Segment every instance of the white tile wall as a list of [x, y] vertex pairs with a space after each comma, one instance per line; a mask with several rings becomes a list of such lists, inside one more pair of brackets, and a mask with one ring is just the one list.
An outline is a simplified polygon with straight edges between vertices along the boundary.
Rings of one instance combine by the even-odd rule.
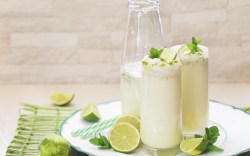
[[[115, 83], [119, 82], [120, 56], [127, 19], [127, 0], [14, 0], [0, 0], [0, 83]], [[188, 42], [193, 35], [204, 39], [204, 44], [210, 48], [210, 81], [215, 82], [250, 82], [250, 0], [161, 0], [161, 13], [166, 39], [167, 46]]]

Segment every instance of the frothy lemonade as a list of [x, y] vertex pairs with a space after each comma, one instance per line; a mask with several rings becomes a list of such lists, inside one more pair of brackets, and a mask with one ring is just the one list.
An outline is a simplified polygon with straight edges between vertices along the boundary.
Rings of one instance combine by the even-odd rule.
[[[181, 86], [180, 63], [176, 59], [176, 55], [168, 50], [165, 50], [161, 52], [159, 50], [160, 55], [155, 57], [148, 55], [144, 58], [143, 63], [143, 73], [142, 82], [143, 86], [142, 91], [142, 98], [143, 100], [141, 106], [141, 139], [144, 144], [150, 147], [158, 149], [165, 149], [172, 148], [178, 146], [182, 138], [181, 125]], [[162, 58], [160, 56], [166, 56]]]
[[140, 117], [140, 113], [141, 93], [141, 78], [142, 74], [141, 67], [141, 63], [139, 62], [132, 62], [134, 63], [129, 63], [124, 65], [122, 69], [121, 83], [122, 107], [122, 111], [123, 115], [134, 115], [138, 117]]
[[198, 45], [202, 40], [198, 41], [194, 37], [191, 44], [182, 45], [178, 45], [171, 48], [173, 50], [178, 51], [178, 55], [180, 59], [181, 59], [183, 63], [182, 68], [182, 77], [181, 75], [182, 83], [182, 106], [183, 134], [186, 135], [203, 134], [205, 127], [207, 127], [209, 116], [208, 92], [208, 47]]

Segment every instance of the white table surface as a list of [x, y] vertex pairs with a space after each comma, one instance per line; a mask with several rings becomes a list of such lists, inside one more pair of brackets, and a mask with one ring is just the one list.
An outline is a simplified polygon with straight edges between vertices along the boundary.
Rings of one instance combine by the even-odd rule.
[[[95, 84], [55, 85], [51, 85], [0, 85], [0, 156], [4, 156], [6, 147], [11, 140], [14, 134], [15, 128], [17, 124], [18, 114], [18, 110], [20, 107], [20, 103], [24, 102], [25, 103], [35, 104], [45, 106], [52, 106], [48, 94], [51, 91], [67, 91], [75, 93], [75, 98], [73, 102], [70, 106], [75, 107], [84, 107], [85, 104], [90, 101], [101, 102], [120, 98], [120, 84]], [[209, 91], [209, 97], [214, 100], [233, 105], [237, 107], [250, 106], [250, 83], [237, 83], [233, 84], [231, 83], [229, 84], [210, 84]]]

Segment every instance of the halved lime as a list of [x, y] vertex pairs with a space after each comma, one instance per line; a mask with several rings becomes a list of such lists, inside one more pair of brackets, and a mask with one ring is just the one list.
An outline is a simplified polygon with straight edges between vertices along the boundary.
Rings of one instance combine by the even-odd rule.
[[138, 132], [140, 129], [140, 120], [137, 116], [131, 115], [125, 115], [120, 117], [116, 120], [116, 121], [114, 125], [121, 123], [127, 123], [132, 125], [137, 128]]
[[165, 48], [162, 53], [161, 52], [160, 59], [161, 59], [167, 62], [171, 62], [172, 61], [176, 58], [177, 54], [176, 52], [169, 50], [171, 49]]
[[91, 102], [87, 104], [83, 109], [81, 113], [81, 116], [86, 120], [92, 122], [96, 122], [101, 118], [99, 112], [95, 103]]
[[54, 104], [60, 106], [69, 104], [74, 98], [74, 93], [64, 92], [51, 92], [50, 95], [49, 95], [53, 103]]
[[181, 141], [180, 148], [182, 151], [183, 152], [189, 155], [198, 155], [202, 153], [204, 151], [205, 151], [208, 145], [208, 141], [206, 139], [202, 138], [190, 138], [188, 139], [184, 139]]
[[111, 145], [113, 149], [119, 152], [125, 153], [129, 153], [135, 150], [138, 146], [140, 142], [140, 135], [138, 130], [133, 125], [126, 123], [120, 123], [115, 125], [110, 129], [109, 134], [109, 140]]

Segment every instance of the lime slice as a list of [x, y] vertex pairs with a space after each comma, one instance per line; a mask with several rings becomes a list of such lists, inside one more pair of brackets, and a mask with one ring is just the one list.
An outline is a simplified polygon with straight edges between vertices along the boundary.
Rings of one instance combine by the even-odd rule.
[[190, 54], [191, 51], [190, 50], [186, 44], [182, 46], [178, 51], [178, 53], [183, 53], [181, 54], [186, 55]]
[[177, 54], [178, 53], [174, 53], [176, 52], [169, 50], [171, 49], [165, 48], [161, 54], [160, 57], [160, 59], [166, 61], [166, 62], [170, 62], [174, 60], [176, 58]]
[[66, 93], [60, 92], [51, 92], [49, 96], [50, 96], [51, 99], [54, 104], [60, 106], [69, 104], [74, 98], [74, 94], [72, 93], [68, 93], [64, 92]]
[[101, 118], [97, 108], [96, 104], [92, 102], [91, 102], [87, 104], [83, 109], [81, 113], [81, 116], [86, 120], [92, 122], [96, 122]]
[[[191, 50], [188, 48], [194, 46], [193, 44], [186, 44], [182, 46], [178, 51], [178, 53], [180, 53], [184, 55], [188, 55], [191, 54]], [[195, 53], [199, 53], [197, 54], [202, 55], [203, 52], [201, 48], [197, 47], [197, 52]]]
[[202, 138], [190, 138], [188, 139], [184, 139], [181, 141], [180, 148], [183, 152], [189, 155], [197, 155], [201, 154], [205, 149], [206, 151], [206, 149], [208, 145], [208, 141], [206, 139]]
[[113, 149], [119, 152], [125, 153], [129, 153], [135, 150], [138, 146], [140, 142], [140, 136], [139, 131], [135, 127], [130, 124], [126, 123], [120, 123], [115, 125], [110, 129], [109, 134], [109, 140], [111, 145]]
[[129, 115], [124, 115], [126, 116], [122, 116], [117, 119], [114, 125], [121, 123], [127, 123], [132, 125], [137, 128], [138, 132], [140, 129], [140, 120], [137, 116]]

